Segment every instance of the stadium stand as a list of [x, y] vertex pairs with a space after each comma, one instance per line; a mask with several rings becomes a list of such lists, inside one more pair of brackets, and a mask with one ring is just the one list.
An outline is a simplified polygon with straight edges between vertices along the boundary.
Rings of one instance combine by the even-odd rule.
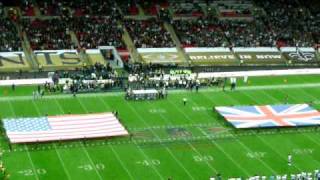
[[82, 0], [78, 0], [76, 1], [71, 1], [69, 2], [69, 6], [71, 10], [73, 15], [76, 16], [90, 15], [95, 16], [108, 16], [114, 13], [116, 10], [115, 2], [113, 1], [108, 0], [106, 1], [102, 0], [94, 1]]
[[[180, 52], [179, 49], [168, 56], [160, 53], [151, 55], [147, 53], [141, 55], [137, 48], [173, 48], [181, 44], [183, 48], [189, 47], [220, 48], [229, 48], [228, 55], [235, 62], [239, 61], [238, 55], [231, 50], [235, 47], [274, 47], [279, 48], [287, 46], [294, 47], [319, 48], [319, 20], [320, 14], [317, 10], [319, 2], [308, 0], [304, 3], [298, 0], [294, 1], [283, 0], [279, 1], [271, 0], [265, 3], [255, 0], [245, 0], [241, 1], [233, 0], [222, 1], [186, 0], [175, 1], [169, 0], [146, 1], [142, 0], [129, 0], [116, 2], [112, 1], [96, 1], [78, 0], [74, 1], [52, 0], [28, 0], [24, 1], [16, 0], [11, 2], [4, 2], [4, 6], [0, 4], [0, 14], [7, 14], [11, 21], [1, 19], [2, 27], [6, 33], [2, 34], [3, 38], [1, 51], [9, 51], [22, 50], [20, 39], [30, 41], [31, 50], [72, 49], [80, 48], [89, 49], [96, 49], [100, 46], [114, 46], [125, 60], [149, 62], [145, 59], [157, 59], [153, 62], [161, 62], [161, 59], [170, 57], [179, 58], [179, 62], [188, 63], [187, 58], [183, 58], [184, 54], [195, 59], [200, 52]], [[218, 57], [205, 55], [206, 58]], [[311, 55], [313, 60], [318, 56]], [[21, 28], [23, 34], [19, 34]], [[8, 45], [13, 42], [16, 45]], [[10, 5], [10, 9], [5, 8]], [[303, 54], [302, 59], [306, 59]], [[219, 53], [223, 55], [224, 51]]]
[[160, 0], [150, 1], [144, 0], [140, 3], [143, 9], [144, 9], [144, 13], [147, 15], [151, 15], [156, 16], [160, 10], [161, 9], [168, 9], [168, 8], [170, 5], [168, 1], [166, 0]]
[[34, 7], [35, 9], [35, 4], [31, 1], [33, 0], [23, 0], [25, 1], [21, 1], [21, 4], [22, 16], [35, 16], [35, 12]]
[[278, 44], [285, 46], [296, 46], [305, 47], [309, 46], [309, 47], [314, 45], [314, 41], [311, 36], [313, 28], [308, 26], [311, 22], [310, 21], [311, 14], [306, 8], [297, 1], [291, 1], [283, 0], [279, 1], [274, 0], [263, 3], [257, 1], [257, 4], [265, 10], [267, 18], [267, 25], [271, 31], [275, 33], [277, 37]]
[[2, 2], [0, 2], [0, 17], [2, 18], [4, 15], [4, 7]]
[[34, 50], [40, 50], [63, 49], [75, 49], [75, 45], [72, 43], [70, 33], [68, 26], [66, 22], [59, 19], [49, 19], [43, 20], [37, 19], [33, 20], [27, 19], [23, 19], [22, 22], [23, 29], [26, 33], [30, 42], [31, 48]]
[[228, 45], [228, 44], [225, 37], [224, 38], [224, 33], [221, 28], [220, 22], [216, 19], [200, 19], [202, 18], [195, 20], [192, 21], [188, 20], [177, 20], [173, 21], [174, 26], [181, 42], [184, 47], [224, 47]]
[[138, 15], [139, 13], [138, 5], [136, 1], [134, 0], [130, 0], [126, 1], [121, 1], [117, 2], [117, 4], [119, 8], [122, 13], [122, 15], [132, 15], [130, 16]]
[[0, 18], [0, 32], [1, 30], [0, 39], [1, 39], [0, 44], [0, 51], [3, 52], [18, 51], [22, 51], [21, 41], [17, 30], [15, 25], [14, 24], [10, 19], [6, 18]]
[[165, 30], [165, 29], [162, 22], [156, 19], [150, 19], [148, 20], [144, 20], [140, 21], [134, 20], [125, 20], [124, 23], [130, 34], [136, 47], [138, 48], [143, 47], [143, 48], [160, 47], [173, 47], [175, 46], [173, 41], [172, 40], [169, 32]]
[[42, 15], [47, 16], [60, 16], [64, 14], [69, 14], [67, 3], [63, 1], [51, 0], [44, 0], [42, 1], [37, 1], [37, 3], [39, 7], [39, 9]]
[[76, 17], [71, 20], [71, 28], [76, 34], [79, 41], [80, 46], [87, 49], [94, 48], [105, 45], [111, 46], [115, 46], [117, 48], [125, 48], [125, 46], [122, 42], [122, 27], [117, 24], [117, 20], [111, 17], [89, 17], [83, 16], [81, 17]]
[[222, 28], [225, 35], [228, 40], [233, 47], [274, 47], [276, 44], [275, 40], [276, 38], [273, 32], [268, 29], [263, 23], [263, 21], [256, 20], [252, 21], [233, 20], [233, 21], [229, 20], [228, 21], [224, 21], [220, 24], [222, 24]]

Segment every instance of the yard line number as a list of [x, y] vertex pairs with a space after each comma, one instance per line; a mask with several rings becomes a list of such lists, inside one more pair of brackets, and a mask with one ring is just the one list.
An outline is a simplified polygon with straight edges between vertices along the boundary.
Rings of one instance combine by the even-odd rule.
[[86, 164], [78, 166], [79, 169], [83, 169], [85, 171], [91, 171], [96, 169], [100, 171], [104, 170], [105, 169], [105, 165], [102, 163], [97, 163], [93, 165], [89, 164]]
[[38, 168], [34, 170], [32, 169], [26, 169], [18, 171], [18, 173], [23, 175], [24, 176], [33, 176], [37, 174], [38, 175], [43, 175], [47, 173], [46, 169], [42, 168]]

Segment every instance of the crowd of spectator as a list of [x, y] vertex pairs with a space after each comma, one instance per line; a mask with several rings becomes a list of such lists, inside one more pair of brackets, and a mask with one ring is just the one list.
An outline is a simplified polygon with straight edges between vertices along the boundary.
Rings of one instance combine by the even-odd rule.
[[199, 18], [199, 19], [191, 21], [179, 20], [173, 21], [174, 26], [177, 34], [183, 46], [209, 47], [223, 47], [228, 45], [228, 44], [221, 28], [220, 22], [218, 20], [214, 19], [207, 19]]
[[173, 21], [176, 32], [180, 39], [181, 43], [185, 46], [208, 47], [225, 47], [229, 46], [236, 47], [256, 47], [265, 46], [270, 47], [276, 45], [276, 40], [277, 36], [276, 33], [270, 30], [264, 25], [263, 20], [256, 20], [252, 21], [242, 20], [220, 20], [213, 18], [201, 18], [191, 21], [179, 20]]
[[320, 28], [320, 24], [313, 26], [309, 27], [310, 24], [316, 23], [314, 17], [307, 8], [297, 1], [281, 0], [271, 0], [264, 3], [258, 2], [256, 3], [264, 9], [266, 13], [266, 17], [268, 21], [266, 24], [270, 30], [277, 34], [277, 40], [281, 43], [287, 46], [309, 46], [309, 47], [314, 45], [314, 41], [312, 37], [312, 32], [315, 30]]
[[24, 19], [22, 22], [22, 26], [27, 35], [32, 49], [35, 50], [40, 50], [63, 49], [74, 49], [76, 48], [71, 39], [70, 32], [69, 27], [68, 29], [68, 24], [60, 19], [49, 19], [41, 20], [37, 19], [33, 20], [28, 19]]
[[96, 16], [108, 16], [112, 14], [115, 10], [116, 9], [115, 2], [116, 1], [106, 0], [97, 0], [93, 1], [87, 0], [76, 0], [72, 1], [54, 0], [37, 0], [37, 4], [39, 7], [41, 14], [51, 16], [83, 16], [87, 15]]
[[117, 20], [111, 17], [92, 17], [85, 16], [81, 17], [77, 17], [72, 19], [71, 23], [71, 29], [75, 32], [79, 42], [80, 46], [87, 49], [92, 48], [96, 48], [99, 46], [114, 46], [117, 48], [125, 48], [125, 47], [122, 41], [122, 27], [118, 25]]
[[143, 20], [139, 21], [135, 20], [124, 20], [124, 23], [134, 43], [137, 48], [146, 48], [165, 47], [174, 47], [175, 45], [172, 39], [170, 34], [164, 27], [163, 23], [160, 21], [156, 19], [152, 19], [148, 20]]
[[2, 2], [0, 2], [0, 18], [3, 18], [4, 14], [4, 7]]
[[0, 18], [0, 50], [1, 52], [16, 51], [22, 51], [21, 38], [20, 40], [19, 34], [14, 24], [10, 19], [6, 18]]
[[229, 42], [232, 47], [272, 47], [276, 46], [276, 40], [277, 36], [275, 32], [269, 29], [264, 25], [263, 20], [245, 21], [238, 21], [232, 20], [234, 21], [223, 21], [222, 24], [222, 28], [226, 38], [227, 38]]
[[[186, 46], [209, 47], [225, 46], [227, 44], [232, 47], [238, 46], [242, 47], [281, 46], [291, 46], [312, 47], [317, 43], [319, 46], [320, 22], [320, 13], [316, 11], [309, 11], [307, 8], [297, 1], [279, 0], [281, 1], [273, 0], [265, 2], [257, 1], [256, 5], [263, 9], [264, 13], [254, 15], [252, 19], [239, 19], [235, 18], [230, 20], [224, 20], [210, 17], [198, 18], [196, 21], [184, 20], [173, 21], [174, 26], [182, 44]], [[228, 43], [224, 40], [227, 39]]]
[[93, 1], [89, 0], [78, 0], [70, 2], [70, 5], [74, 15], [79, 16], [85, 15], [100, 16], [109, 16], [116, 12], [116, 5], [115, 1], [109, 0], [97, 0]]
[[49, 16], [64, 16], [69, 14], [68, 6], [67, 1], [59, 0], [40, 0], [36, 2], [39, 7], [39, 9], [42, 15]]
[[138, 15], [139, 13], [138, 4], [137, 0], [124, 0], [122, 1], [118, 1], [117, 4], [121, 11], [123, 15]]
[[32, 0], [25, 0], [21, 1], [20, 7], [22, 15], [23, 16], [35, 16], [35, 9], [34, 11], [35, 6]]

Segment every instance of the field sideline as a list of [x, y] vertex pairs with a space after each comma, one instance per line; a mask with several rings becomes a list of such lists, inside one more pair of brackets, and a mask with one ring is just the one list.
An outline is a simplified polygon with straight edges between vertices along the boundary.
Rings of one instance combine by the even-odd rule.
[[[184, 179], [205, 180], [219, 172], [224, 177], [248, 177], [256, 174], [263, 175], [294, 173], [302, 171], [312, 171], [320, 167], [320, 129], [314, 128], [308, 128], [253, 131], [235, 131], [220, 118], [212, 109], [215, 105], [266, 104], [282, 104], [285, 96], [289, 95], [289, 103], [298, 103], [313, 102], [315, 108], [320, 109], [320, 81], [319, 76], [292, 76], [288, 77], [270, 77], [252, 78], [248, 85], [239, 82], [239, 89], [234, 92], [223, 92], [216, 88], [202, 89], [199, 93], [182, 90], [175, 90], [169, 93], [168, 99], [155, 101], [125, 101], [122, 93], [109, 93], [80, 95], [76, 98], [66, 95], [52, 95], [40, 100], [34, 101], [30, 98], [33, 87], [17, 88], [17, 93], [10, 92], [10, 87], [0, 88], [0, 117], [19, 117], [66, 114], [71, 113], [80, 114], [94, 112], [118, 111], [121, 121], [135, 137], [131, 140], [127, 137], [98, 140], [76, 141], [60, 143], [50, 143], [35, 145], [13, 145], [13, 151], [9, 152], [7, 143], [2, 136], [0, 147], [4, 152], [2, 159], [8, 172], [13, 180], [46, 179], [98, 180], [131, 179], [166, 179], [170, 177], [174, 179]], [[293, 166], [287, 166], [287, 154], [293, 154]], [[187, 106], [181, 105], [184, 97], [188, 98]]]

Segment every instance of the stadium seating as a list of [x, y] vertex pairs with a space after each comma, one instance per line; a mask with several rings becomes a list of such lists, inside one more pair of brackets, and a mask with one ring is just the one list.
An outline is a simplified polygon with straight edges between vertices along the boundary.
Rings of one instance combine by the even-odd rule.
[[241, 21], [237, 20], [239, 21], [225, 21], [220, 24], [222, 24], [222, 28], [224, 32], [226, 37], [230, 43], [233, 47], [272, 47], [276, 46], [276, 37], [271, 29], [271, 32], [263, 23], [263, 21]]
[[87, 49], [94, 48], [98, 48], [96, 47], [106, 45], [110, 46], [114, 46], [117, 48], [125, 48], [125, 47], [122, 42], [122, 28], [118, 26], [116, 19], [109, 17], [76, 17], [71, 20], [71, 28], [76, 34], [79, 41], [79, 45]]
[[223, 47], [228, 45], [226, 39], [219, 23], [216, 19], [199, 19], [193, 21], [179, 20], [173, 21], [174, 26], [182, 44], [185, 47]]
[[314, 41], [311, 36], [314, 30], [317, 29], [309, 25], [314, 23], [311, 13], [303, 6], [296, 1], [292, 1], [282, 0], [280, 1], [274, 0], [265, 3], [257, 2], [261, 7], [265, 10], [268, 22], [266, 24], [276, 35], [279, 41], [283, 43], [287, 46], [300, 46], [304, 47], [309, 46], [309, 47], [314, 45]]
[[69, 8], [70, 8], [73, 15], [76, 16], [92, 15], [93, 16], [108, 16], [113, 14], [116, 10], [115, 6], [114, 1], [107, 0], [107, 1], [100, 0], [94, 1], [82, 0], [78, 0], [76, 1], [70, 1], [68, 4]]
[[0, 17], [1, 19], [4, 15], [4, 9], [3, 4], [4, 3], [0, 2]]
[[118, 1], [117, 4], [119, 7], [123, 15], [138, 15], [139, 11], [137, 2], [134, 0], [129, 0], [127, 1]]
[[31, 0], [26, 0], [24, 1], [20, 1], [22, 2], [21, 5], [22, 15], [25, 16], [35, 16], [35, 12], [34, 8], [35, 6]]
[[[86, 0], [67, 1], [59, 0], [15, 0], [11, 2], [4, 1], [0, 6], [0, 16], [7, 19], [1, 19], [1, 28], [2, 32], [0, 46], [2, 51], [23, 51], [21, 44], [26, 44], [27, 52], [31, 50], [74, 49], [80, 48], [87, 49], [96, 49], [100, 46], [114, 46], [121, 54], [125, 54], [126, 60], [144, 60], [150, 58], [155, 59], [155, 62], [169, 62], [162, 60], [170, 58], [175, 62], [187, 63], [187, 59], [183, 55], [192, 56], [192, 60], [203, 57], [207, 58], [208, 63], [218, 62], [225, 63], [221, 57], [211, 55], [224, 55], [228, 50], [228, 58], [233, 59], [233, 64], [245, 64], [231, 48], [242, 47], [273, 47], [277, 48], [286, 47], [301, 47], [316, 48], [320, 47], [320, 30], [319, 26], [320, 22], [319, 3], [314, 0], [308, 0], [304, 3], [300, 0], [295, 1], [283, 0], [271, 0], [265, 3], [257, 0], [246, 0], [242, 1], [230, 0], [225, 1], [183, 0], [178, 1], [166, 0], [147, 1], [143, 0], [128, 0], [116, 2], [109, 0], [90, 1]], [[179, 48], [170, 50], [172, 54], [165, 54], [141, 55], [141, 51], [135, 51], [139, 48], [173, 48], [181, 44], [181, 48], [194, 47], [204, 47], [209, 48], [214, 47], [229, 48], [225, 51], [217, 54], [217, 51], [208, 53], [184, 51], [180, 53]], [[276, 55], [285, 56], [293, 56], [297, 59], [310, 59], [315, 60], [318, 56], [306, 54], [294, 55], [289, 53], [285, 54], [281, 51]], [[216, 59], [216, 61], [209, 60], [212, 58]]]
[[75, 45], [72, 43], [69, 29], [67, 26], [66, 22], [62, 21], [59, 19], [51, 19], [41, 20], [37, 19], [33, 20], [27, 19], [22, 20], [23, 29], [26, 33], [30, 42], [31, 48], [34, 50], [40, 50], [63, 49], [75, 49]]
[[0, 51], [3, 52], [18, 51], [22, 51], [21, 42], [18, 32], [14, 23], [7, 18], [0, 18], [0, 32], [1, 30], [0, 39], [1, 39], [0, 44]]
[[63, 14], [66, 14], [68, 10], [67, 9], [66, 3], [62, 1], [60, 1], [54, 0], [56, 1], [50, 0], [43, 0], [37, 2], [39, 9], [42, 15], [49, 16], [59, 16]]
[[162, 23], [156, 19], [152, 19], [148, 20], [144, 20], [140, 21], [134, 20], [125, 20], [124, 23], [129, 32], [130, 36], [132, 37], [133, 41], [137, 48], [144, 47], [142, 48], [161, 47], [173, 47], [175, 46], [168, 31], [166, 31]]

